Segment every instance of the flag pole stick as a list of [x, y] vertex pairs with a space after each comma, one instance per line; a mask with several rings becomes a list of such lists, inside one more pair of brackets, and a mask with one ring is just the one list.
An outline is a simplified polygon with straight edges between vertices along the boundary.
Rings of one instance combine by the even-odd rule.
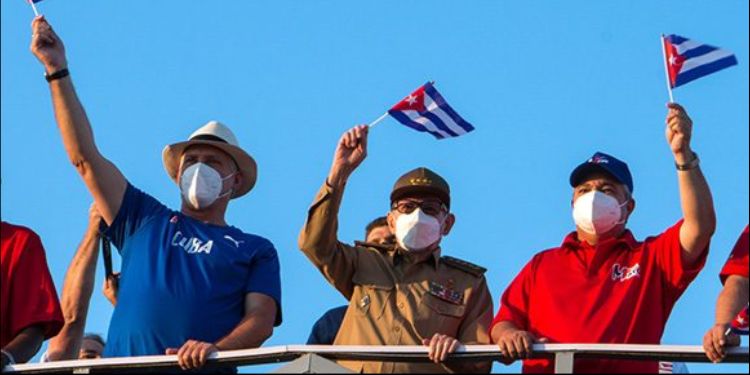
[[370, 128], [374, 127], [377, 124], [383, 120], [388, 116], [388, 112], [385, 112], [384, 114], [379, 117], [375, 120], [371, 122], [368, 126]]
[[665, 71], [666, 82], [669, 95], [669, 99], [670, 103], [674, 102], [673, 96], [670, 79], [667, 58], [666, 49], [666, 45], [664, 36], [662, 33], [661, 38], [661, 42], [662, 46], [663, 56]]
[[38, 11], [33, 0], [28, 0], [29, 4], [30, 4], [35, 16], [36, 17], [40, 16], [39, 15]]

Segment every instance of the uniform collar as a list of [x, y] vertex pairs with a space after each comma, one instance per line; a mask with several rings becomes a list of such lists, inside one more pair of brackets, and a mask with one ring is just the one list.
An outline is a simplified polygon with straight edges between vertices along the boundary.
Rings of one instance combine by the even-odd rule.
[[624, 248], [627, 250], [631, 250], [637, 246], [638, 242], [634, 237], [630, 230], [626, 229], [618, 238], [611, 238], [604, 241], [595, 246], [591, 246], [587, 242], [578, 240], [577, 232], [573, 231], [566, 236], [561, 246], [561, 248], [572, 251], [587, 249], [593, 249], [608, 250], [620, 248]]
[[[402, 249], [397, 246], [394, 246], [391, 253], [395, 264], [397, 264], [403, 261], [410, 262], [414, 262], [413, 259], [414, 254]], [[439, 247], [432, 251], [429, 256], [420, 262], [428, 263], [434, 266], [437, 271], [441, 254], [441, 248]]]

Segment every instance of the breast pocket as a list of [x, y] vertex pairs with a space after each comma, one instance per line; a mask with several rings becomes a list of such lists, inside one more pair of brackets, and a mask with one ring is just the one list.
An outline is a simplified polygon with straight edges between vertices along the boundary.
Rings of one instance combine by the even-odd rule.
[[466, 310], [466, 306], [462, 304], [460, 305], [451, 303], [440, 299], [432, 294], [426, 293], [422, 298], [415, 323], [415, 327], [422, 338], [430, 338], [436, 333], [445, 334], [454, 337], [458, 337], [458, 330], [463, 320]]
[[363, 317], [367, 316], [375, 320], [380, 319], [393, 292], [394, 286], [390, 280], [367, 278], [355, 275], [353, 279], [355, 287], [351, 302], [355, 305], [355, 310], [358, 316]]

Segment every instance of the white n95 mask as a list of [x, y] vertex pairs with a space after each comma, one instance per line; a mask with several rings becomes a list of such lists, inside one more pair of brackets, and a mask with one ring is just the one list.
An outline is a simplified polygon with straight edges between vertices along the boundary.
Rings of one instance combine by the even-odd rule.
[[396, 231], [395, 236], [398, 243], [402, 248], [408, 251], [418, 251], [426, 249], [441, 239], [441, 225], [437, 218], [426, 214], [422, 212], [421, 208], [417, 208], [411, 214], [401, 214], [396, 220]]
[[185, 200], [194, 208], [199, 210], [208, 207], [218, 199], [231, 193], [231, 188], [228, 192], [221, 194], [224, 180], [232, 177], [236, 172], [222, 178], [218, 171], [211, 167], [203, 163], [198, 162], [190, 166], [184, 170], [180, 178], [180, 186], [181, 192]]
[[612, 229], [617, 225], [626, 222], [621, 220], [623, 215], [621, 209], [627, 202], [621, 204], [613, 197], [598, 191], [592, 191], [580, 196], [574, 203], [573, 212], [573, 217], [576, 225], [586, 232], [593, 234], [604, 234]]

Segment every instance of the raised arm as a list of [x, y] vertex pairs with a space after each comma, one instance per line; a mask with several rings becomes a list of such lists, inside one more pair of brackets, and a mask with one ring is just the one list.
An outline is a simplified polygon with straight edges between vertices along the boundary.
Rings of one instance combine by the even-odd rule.
[[65, 322], [63, 327], [59, 334], [51, 339], [47, 351], [47, 358], [51, 361], [77, 359], [84, 333], [87, 315], [91, 296], [93, 291], [96, 268], [96, 263], [98, 258], [99, 228], [101, 216], [93, 203], [89, 212], [89, 220], [85, 235], [66, 273], [61, 300], [61, 306]]
[[693, 266], [707, 248], [716, 226], [716, 219], [711, 192], [698, 164], [697, 155], [691, 150], [690, 143], [692, 132], [692, 122], [683, 107], [675, 103], [670, 103], [666, 121], [666, 137], [678, 167], [678, 181], [684, 221], [680, 230], [680, 243], [683, 249], [682, 260], [686, 266]]
[[338, 143], [331, 168], [325, 184], [320, 191], [308, 213], [306, 222], [299, 236], [298, 244], [302, 251], [323, 274], [348, 300], [351, 296], [353, 289], [352, 277], [354, 273], [359, 251], [351, 251], [351, 248], [337, 240], [338, 211], [346, 183], [350, 175], [361, 163], [365, 159], [367, 151], [367, 126], [361, 125], [351, 129], [343, 134]]
[[[77, 96], [70, 75], [50, 81], [49, 85], [56, 119], [68, 157], [82, 177], [105, 221], [110, 225], [119, 210], [127, 184], [126, 180], [117, 167], [101, 155], [95, 144], [92, 130], [85, 112]], [[33, 32], [31, 46], [31, 50], [44, 66], [48, 76], [54, 76], [67, 69], [64, 45], [43, 16], [38, 16], [32, 23]]]

